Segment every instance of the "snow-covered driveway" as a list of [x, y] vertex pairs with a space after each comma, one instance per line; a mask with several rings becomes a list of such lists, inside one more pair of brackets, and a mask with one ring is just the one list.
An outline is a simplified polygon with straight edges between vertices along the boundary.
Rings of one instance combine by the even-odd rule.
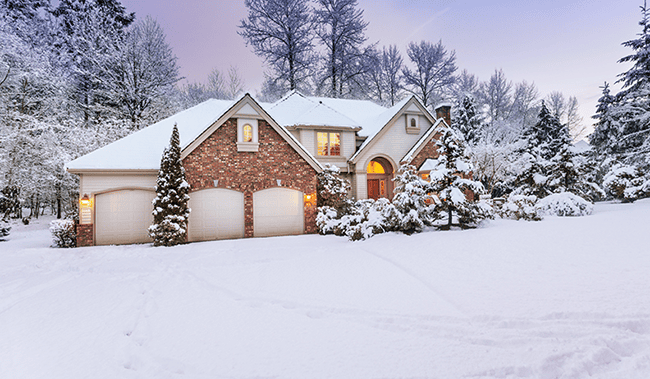
[[362, 243], [331, 236], [306, 236], [197, 243], [174, 248], [154, 248], [148, 245], [70, 249], [51, 249], [45, 223], [14, 227], [9, 241], [0, 242], [0, 378], [501, 378], [650, 378], [650, 200], [631, 204], [597, 204], [595, 215], [581, 218], [548, 218], [538, 223], [497, 220], [478, 230], [422, 233], [411, 237], [398, 234], [380, 235]]

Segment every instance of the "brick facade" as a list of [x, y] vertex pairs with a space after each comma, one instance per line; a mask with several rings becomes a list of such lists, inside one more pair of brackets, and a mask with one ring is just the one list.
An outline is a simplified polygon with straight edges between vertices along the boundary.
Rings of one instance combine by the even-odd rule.
[[77, 238], [76, 245], [77, 247], [94, 246], [94, 240], [93, 236], [94, 232], [94, 224], [76, 224], [76, 230]]
[[434, 159], [438, 157], [437, 147], [436, 144], [441, 135], [437, 132], [427, 143], [416, 156], [412, 159], [410, 164], [416, 167], [417, 170], [428, 158]]
[[[227, 121], [188, 155], [183, 161], [187, 180], [192, 192], [214, 187], [214, 181], [218, 179], [218, 188], [232, 189], [244, 193], [245, 237], [253, 237], [253, 192], [280, 187], [298, 190], [315, 199], [317, 183], [317, 171], [295, 151], [277, 131], [264, 120], [259, 120], [258, 125], [259, 150], [255, 152], [237, 152], [237, 119], [232, 118]], [[317, 211], [313, 201], [304, 201], [305, 233], [316, 233], [315, 219]], [[282, 181], [278, 187], [277, 180]]]

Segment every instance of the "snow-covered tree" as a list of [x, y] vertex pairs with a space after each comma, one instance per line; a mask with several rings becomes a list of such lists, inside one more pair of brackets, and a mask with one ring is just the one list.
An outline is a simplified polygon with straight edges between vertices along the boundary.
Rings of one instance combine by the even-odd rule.
[[440, 40], [437, 44], [422, 40], [419, 44], [414, 42], [409, 43], [407, 49], [407, 53], [414, 69], [407, 67], [403, 69], [404, 84], [407, 91], [417, 96], [426, 107], [433, 106], [442, 99], [442, 91], [447, 90], [451, 91], [451, 87], [455, 81], [455, 73], [457, 69], [456, 62], [455, 51], [448, 52]]
[[173, 129], [169, 147], [163, 152], [156, 188], [157, 195], [153, 202], [153, 212], [154, 222], [149, 228], [149, 234], [153, 240], [155, 246], [172, 246], [187, 242], [187, 225], [190, 211], [188, 207], [189, 195], [189, 185], [185, 179], [185, 174], [181, 160], [180, 139], [176, 124]]
[[417, 175], [416, 167], [410, 165], [402, 165], [399, 170], [397, 175], [394, 179], [395, 185], [393, 203], [396, 209], [399, 213], [398, 229], [407, 234], [411, 234], [417, 232], [421, 232], [425, 225], [430, 225], [433, 220], [427, 202], [432, 202], [433, 198], [427, 194], [427, 188], [428, 184]]
[[109, 98], [107, 104], [116, 108], [119, 112], [118, 118], [131, 120], [132, 129], [139, 129], [172, 114], [176, 109], [165, 109], [164, 103], [170, 99], [174, 90], [174, 84], [180, 79], [177, 59], [166, 41], [164, 32], [160, 25], [148, 16], [142, 20], [135, 22], [128, 30], [119, 51], [112, 58], [104, 74], [110, 79], [107, 83], [105, 91]]
[[367, 66], [366, 61], [371, 49], [361, 47], [367, 40], [365, 33], [368, 23], [363, 20], [363, 11], [357, 8], [357, 0], [315, 0], [316, 5], [314, 11], [314, 19], [317, 38], [323, 46], [324, 52], [321, 58], [319, 81], [319, 87], [324, 94], [333, 97], [344, 97], [354, 93], [360, 86], [361, 80]]
[[3, 241], [5, 237], [9, 236], [11, 228], [11, 225], [7, 222], [2, 219], [0, 219], [0, 241]]
[[455, 115], [452, 119], [452, 127], [456, 130], [463, 136], [465, 141], [470, 145], [475, 144], [478, 140], [480, 135], [482, 123], [481, 115], [477, 113], [474, 100], [471, 96], [467, 95], [462, 99], [462, 101], [454, 110]]
[[340, 169], [334, 165], [326, 164], [322, 172], [318, 174], [317, 195], [318, 193], [317, 206], [320, 207], [327, 206], [335, 209], [339, 213], [344, 212], [347, 207], [348, 201], [348, 196], [351, 187], [348, 180], [341, 178], [340, 173]]
[[638, 167], [622, 164], [614, 164], [611, 170], [604, 176], [603, 185], [608, 195], [616, 199], [622, 200], [624, 202], [633, 202], [638, 199], [650, 196], [650, 178], [646, 178], [642, 169]]
[[313, 69], [314, 60], [313, 51], [314, 24], [310, 11], [309, 2], [305, 0], [245, 0], [244, 4], [248, 10], [248, 17], [241, 21], [238, 32], [253, 49], [256, 54], [264, 59], [271, 69], [269, 75], [274, 85], [291, 90], [303, 88]]
[[[446, 218], [446, 224], [442, 227], [449, 228], [454, 224], [464, 228], [474, 226], [489, 215], [482, 205], [469, 199], [468, 196], [479, 196], [483, 191], [483, 186], [480, 182], [472, 180], [472, 166], [463, 139], [451, 128], [445, 127], [440, 130], [440, 137], [436, 143], [439, 155], [434, 161], [434, 166], [430, 172], [430, 181], [426, 191], [435, 194], [437, 198], [432, 205], [434, 213], [440, 218]], [[453, 221], [456, 216], [456, 222]]]
[[615, 97], [610, 94], [609, 84], [606, 81], [602, 87], [602, 96], [598, 99], [598, 103], [596, 113], [592, 118], [597, 120], [594, 126], [594, 131], [589, 137], [589, 143], [594, 146], [597, 152], [602, 155], [608, 155], [617, 151], [617, 143], [619, 139], [619, 134], [620, 126], [612, 114], [611, 109], [614, 105], [615, 101]]

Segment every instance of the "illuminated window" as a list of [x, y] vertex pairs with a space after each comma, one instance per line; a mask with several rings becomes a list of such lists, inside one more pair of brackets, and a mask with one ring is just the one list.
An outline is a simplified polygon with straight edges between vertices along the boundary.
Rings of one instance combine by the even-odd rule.
[[340, 133], [317, 132], [317, 154], [320, 156], [341, 156]]
[[253, 129], [251, 125], [249, 124], [247, 124], [243, 126], [243, 142], [252, 142], [253, 138]]
[[427, 173], [423, 173], [422, 175], [421, 173], [421, 178], [426, 181], [429, 181], [430, 176], [431, 175]]
[[383, 166], [378, 162], [374, 161], [371, 161], [368, 165], [367, 169], [367, 173], [372, 174], [385, 174], [385, 170]]

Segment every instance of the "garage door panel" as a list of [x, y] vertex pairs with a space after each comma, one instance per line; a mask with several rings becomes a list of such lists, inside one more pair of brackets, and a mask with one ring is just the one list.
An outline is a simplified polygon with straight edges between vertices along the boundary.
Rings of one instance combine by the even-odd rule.
[[273, 188], [253, 193], [254, 236], [259, 237], [286, 235], [302, 234], [304, 229], [304, 218], [303, 193], [299, 191], [285, 188]]
[[148, 232], [148, 227], [153, 223], [152, 208], [152, 202], [156, 195], [154, 191], [136, 190], [123, 190], [96, 195], [95, 220], [95, 236], [97, 245], [118, 244], [146, 243], [151, 242]]
[[202, 241], [235, 238], [243, 238], [244, 234], [244, 198], [243, 193], [237, 191], [224, 189], [215, 189], [213, 188], [190, 193], [190, 198], [189, 205], [192, 210], [190, 214], [188, 229], [189, 229], [189, 241]]

